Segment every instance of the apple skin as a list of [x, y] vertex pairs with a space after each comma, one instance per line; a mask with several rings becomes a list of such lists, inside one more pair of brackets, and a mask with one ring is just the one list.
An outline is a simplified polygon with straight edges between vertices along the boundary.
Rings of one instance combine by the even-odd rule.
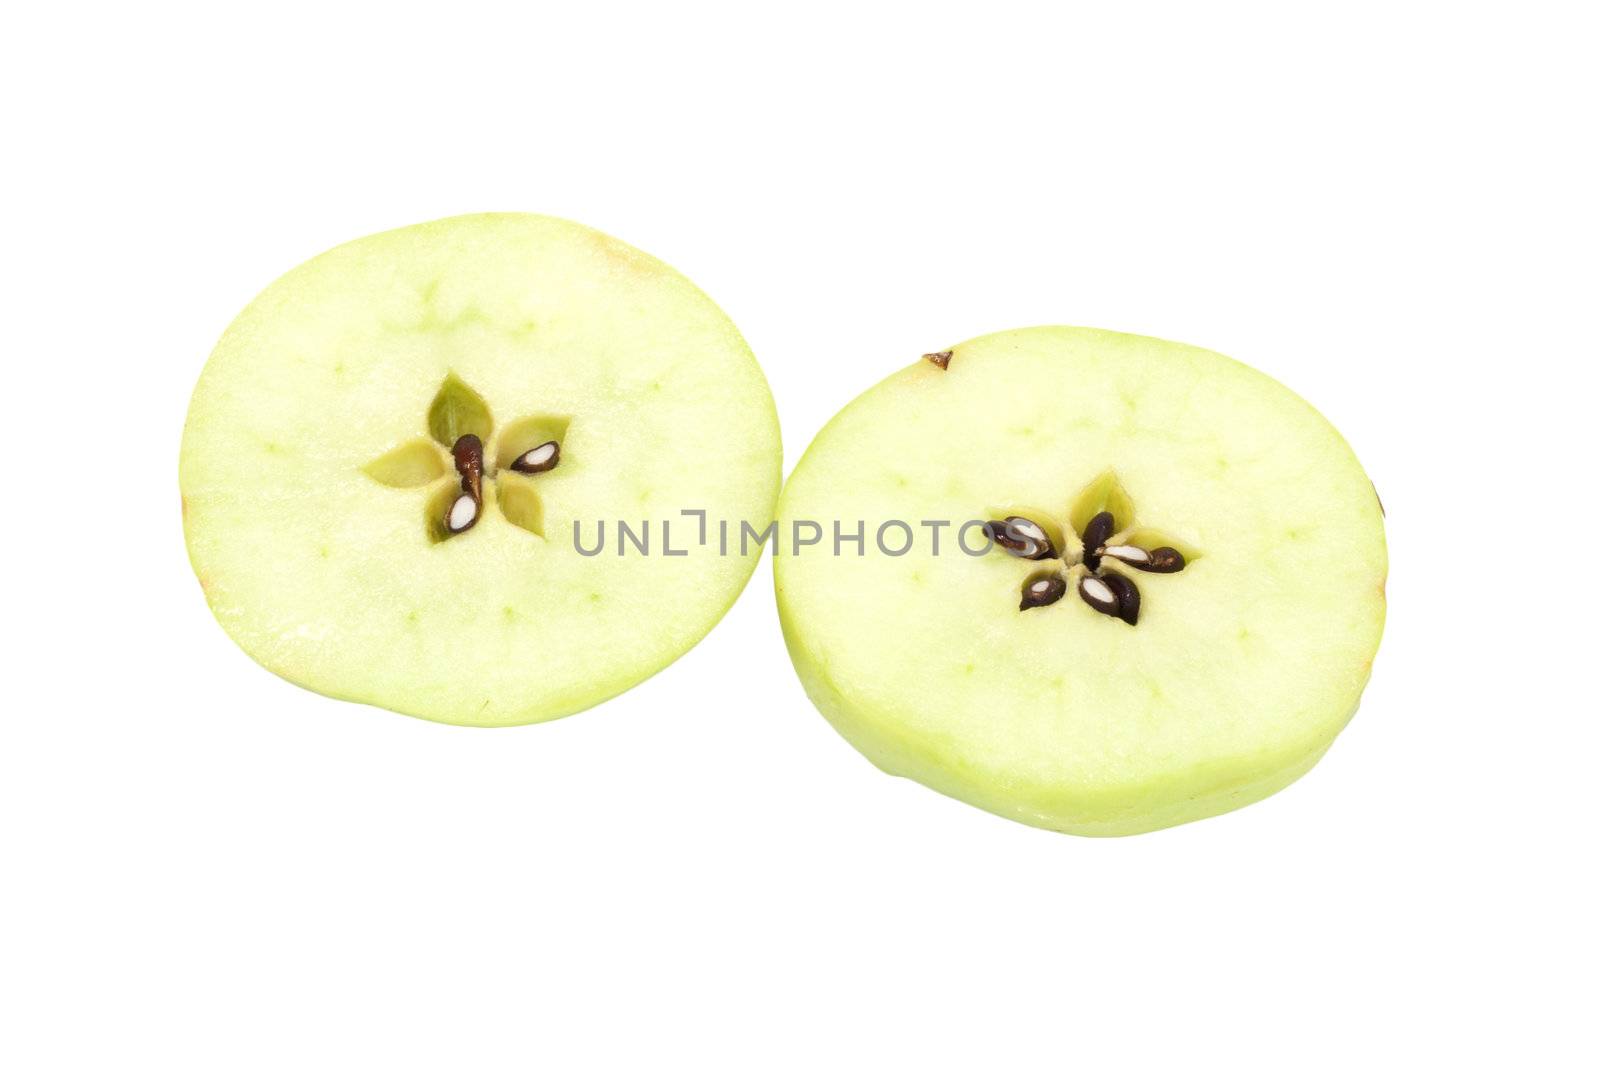
[[1319, 746], [1286, 761], [1278, 752], [1255, 759], [1243, 758], [1225, 769], [1210, 768], [1115, 790], [1085, 790], [1066, 785], [1054, 788], [1033, 783], [999, 784], [963, 763], [958, 753], [921, 743], [905, 734], [886, 729], [842, 699], [807, 652], [786, 612], [780, 607], [784, 636], [798, 676], [808, 697], [835, 730], [882, 772], [918, 782], [946, 796], [1027, 825], [1078, 836], [1109, 837], [1137, 835], [1223, 814], [1260, 801], [1282, 790], [1309, 772], [1329, 749], [1337, 735], [1358, 709], [1355, 705]]

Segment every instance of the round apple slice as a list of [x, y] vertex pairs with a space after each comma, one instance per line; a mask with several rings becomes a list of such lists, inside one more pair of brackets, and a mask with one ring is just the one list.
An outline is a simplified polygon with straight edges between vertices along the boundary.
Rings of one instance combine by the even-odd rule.
[[190, 406], [182, 444], [180, 477], [189, 554], [213, 612], [233, 639], [267, 668], [314, 691], [450, 723], [509, 726], [568, 715], [613, 696], [667, 665], [707, 633], [738, 596], [759, 557], [720, 553], [703, 523], [770, 522], [782, 473], [775, 407], [761, 371], [732, 323], [684, 277], [648, 255], [592, 229], [552, 218], [501, 213], [448, 219], [359, 239], [309, 261], [272, 284], [230, 326], [204, 369]]
[[920, 359], [853, 401], [823, 429], [793, 472], [779, 506], [780, 530], [825, 531], [820, 544], [778, 555], [775, 578], [786, 641], [805, 690], [834, 727], [880, 768], [1020, 822], [1089, 836], [1137, 833], [1225, 812], [1280, 790], [1313, 766], [1354, 712], [1382, 633], [1387, 562], [1379, 501], [1360, 464], [1335, 429], [1300, 397], [1249, 367], [1208, 351], [1145, 337], [1052, 326], [990, 335]]

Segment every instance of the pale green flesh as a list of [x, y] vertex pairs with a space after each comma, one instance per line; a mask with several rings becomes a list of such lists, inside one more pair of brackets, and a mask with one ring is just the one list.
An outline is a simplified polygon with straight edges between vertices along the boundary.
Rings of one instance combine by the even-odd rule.
[[[805, 690], [838, 730], [881, 768], [1021, 822], [1087, 835], [1138, 833], [1231, 810], [1279, 790], [1311, 767], [1355, 711], [1382, 632], [1387, 561], [1379, 506], [1371, 484], [1346, 443], [1314, 409], [1278, 383], [1224, 356], [1169, 342], [1092, 330], [1040, 328], [991, 335], [956, 347], [947, 371], [920, 360], [856, 399], [819, 434], [791, 476], [778, 509], [782, 528], [810, 519], [830, 531], [824, 545], [778, 556], [776, 584], [785, 637]], [[1176, 575], [1128, 571], [1144, 597], [1136, 627], [1091, 611], [1074, 588], [1056, 604], [1019, 612], [1020, 586], [1041, 565], [995, 551], [975, 560], [955, 548], [952, 531], [963, 522], [1016, 512], [1066, 524], [1078, 493], [1108, 470], [1116, 474], [1136, 508], [1135, 521], [1196, 550], [1199, 557]], [[913, 551], [897, 559], [876, 550], [872, 532], [890, 518], [918, 527]], [[832, 521], [867, 524], [865, 555], [831, 553]], [[950, 521], [935, 558], [922, 520]]]
[[[529, 215], [479, 215], [409, 227], [346, 244], [297, 268], [267, 289], [233, 323], [213, 354], [195, 391], [184, 433], [180, 476], [190, 557], [217, 619], [250, 655], [285, 678], [320, 692], [445, 722], [503, 726], [578, 712], [633, 685], [681, 655], [714, 625], [736, 598], [758, 560], [697, 545], [698, 522], [680, 509], [706, 509], [709, 518], [764, 525], [771, 516], [782, 470], [776, 414], [764, 378], [736, 329], [702, 292], [664, 264], [612, 238], [573, 223]], [[438, 544], [430, 541], [423, 513], [433, 494], [446, 493], [455, 475], [442, 448], [443, 477], [429, 482], [429, 405], [450, 373], [486, 400], [496, 431], [483, 447], [491, 471], [501, 450], [538, 445], [520, 439], [557, 431], [563, 438], [560, 466], [532, 477], [505, 472], [487, 482], [485, 512], [476, 527]], [[618, 556], [615, 523], [651, 526], [651, 554]], [[601, 519], [608, 527], [605, 552], [588, 558], [573, 549], [573, 523], [580, 519], [587, 548]], [[688, 556], [662, 554], [662, 522], [672, 521], [672, 547]], [[496, 501], [509, 499], [514, 524]]]

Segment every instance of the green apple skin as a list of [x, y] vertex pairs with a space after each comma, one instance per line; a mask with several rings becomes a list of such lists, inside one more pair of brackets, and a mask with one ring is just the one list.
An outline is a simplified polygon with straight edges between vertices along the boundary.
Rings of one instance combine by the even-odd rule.
[[866, 520], [868, 532], [884, 518], [960, 521], [1015, 510], [1027, 515], [1065, 514], [1074, 493], [1108, 468], [1117, 472], [1145, 525], [1174, 534], [1195, 556], [1181, 574], [1136, 574], [1145, 606], [1135, 627], [1086, 609], [1074, 592], [1049, 607], [1018, 611], [1015, 591], [1034, 564], [996, 551], [980, 559], [917, 550], [897, 559], [878, 553], [780, 553], [774, 581], [785, 640], [804, 691], [832, 726], [878, 768], [1020, 823], [1088, 837], [1138, 834], [1231, 811], [1282, 790], [1316, 764], [1357, 709], [1382, 634], [1387, 566], [1381, 509], [1371, 484], [1345, 440], [1309, 404], [1267, 376], [1214, 352], [1152, 338], [1067, 327], [1041, 327], [990, 335], [954, 347], [946, 371], [921, 359], [853, 401], [822, 430], [792, 473], [779, 505], [780, 530], [797, 521]]
[[[949, 750], [889, 729], [839, 698], [824, 674], [797, 651], [797, 630], [784, 615], [784, 632], [798, 675], [810, 700], [841, 735], [882, 772], [916, 781], [940, 793], [1020, 823], [1077, 836], [1110, 837], [1137, 835], [1227, 813], [1271, 796], [1309, 772], [1331, 746], [1338, 729], [1320, 746], [1294, 760], [1275, 753], [1271, 758], [1243, 758], [1224, 768], [1210, 767], [1115, 789], [1086, 790], [1066, 784], [996, 781]], [[1346, 723], [1356, 712], [1353, 704], [1345, 717]]]

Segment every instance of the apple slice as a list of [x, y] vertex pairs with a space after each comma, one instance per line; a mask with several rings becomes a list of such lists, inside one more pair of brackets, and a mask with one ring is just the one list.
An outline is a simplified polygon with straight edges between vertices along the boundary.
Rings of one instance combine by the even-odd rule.
[[786, 641], [807, 693], [835, 728], [879, 767], [1019, 822], [1086, 835], [1133, 834], [1225, 812], [1280, 790], [1314, 765], [1352, 715], [1369, 675], [1384, 623], [1386, 552], [1379, 501], [1360, 464], [1335, 429], [1303, 400], [1270, 378], [1216, 353], [1155, 339], [1084, 329], [1047, 327], [994, 334], [921, 359], [854, 400], [823, 429], [793, 472], [779, 505], [780, 529], [824, 530], [822, 543], [778, 555], [775, 578]]
[[195, 389], [183, 437], [180, 476], [189, 554], [212, 610], [231, 637], [267, 668], [312, 690], [444, 722], [479, 725], [523, 724], [573, 713], [621, 692], [673, 661], [713, 627], [743, 588], [759, 556], [719, 553], [696, 517], [761, 526], [770, 521], [782, 473], [775, 407], [761, 371], [732, 323], [682, 275], [626, 244], [572, 222], [504, 213], [453, 218], [367, 237], [315, 258], [272, 284], [230, 325]]

